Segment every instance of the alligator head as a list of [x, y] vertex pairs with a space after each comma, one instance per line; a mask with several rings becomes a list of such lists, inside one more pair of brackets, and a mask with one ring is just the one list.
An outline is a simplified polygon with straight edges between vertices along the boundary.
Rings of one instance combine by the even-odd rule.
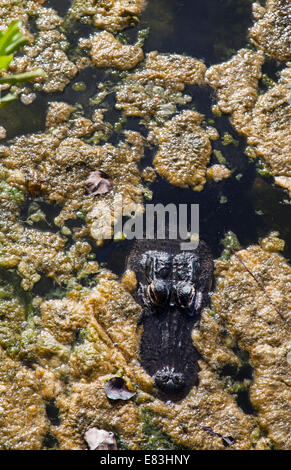
[[172, 240], [139, 240], [135, 244], [128, 261], [128, 268], [135, 272], [138, 282], [138, 287], [136, 299], [143, 308], [140, 321], [143, 326], [143, 330], [140, 346], [140, 356], [143, 367], [152, 376], [161, 396], [167, 399], [179, 399], [186, 395], [193, 386], [198, 384], [198, 363], [199, 355], [192, 341], [191, 334], [194, 324], [199, 321], [202, 309], [206, 306], [213, 273], [213, 264], [211, 254], [205, 243], [200, 242], [198, 248], [192, 251], [180, 251], [180, 242]]

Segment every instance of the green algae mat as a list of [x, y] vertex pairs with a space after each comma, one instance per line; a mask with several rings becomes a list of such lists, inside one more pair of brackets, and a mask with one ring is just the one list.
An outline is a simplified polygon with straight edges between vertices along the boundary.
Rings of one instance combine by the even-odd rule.
[[[131, 450], [290, 449], [291, 279], [291, 247], [290, 60], [288, 2], [283, 0], [237, 0], [221, 1], [159, 0], [0, 0], [0, 431], [0, 448], [4, 450], [77, 449], [97, 448], [101, 441], [105, 447]], [[210, 247], [215, 261], [214, 280], [208, 307], [203, 310], [200, 323], [193, 328], [192, 341], [199, 354], [199, 381], [182, 400], [172, 402], [160, 399], [153, 380], [140, 364], [139, 349], [142, 328], [139, 324], [141, 306], [135, 301], [136, 279], [132, 271], [124, 272], [131, 244], [122, 231], [113, 231], [117, 219], [143, 213], [147, 204], [200, 204], [200, 236]], [[125, 399], [108, 398], [108, 385], [113, 377], [121, 382]]]

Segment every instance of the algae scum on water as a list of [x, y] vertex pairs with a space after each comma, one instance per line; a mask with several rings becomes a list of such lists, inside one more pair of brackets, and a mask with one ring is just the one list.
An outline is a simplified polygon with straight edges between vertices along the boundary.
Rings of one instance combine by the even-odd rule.
[[[21, 32], [28, 40], [1, 73], [7, 83], [0, 83], [1, 95], [12, 94], [16, 99], [0, 110], [0, 449], [87, 449], [85, 434], [94, 428], [113, 435], [119, 449], [290, 449], [290, 370], [291, 248], [290, 215], [291, 172], [290, 159], [290, 26], [287, 20], [289, 5], [285, 0], [250, 1], [206, 2], [140, 0], [11, 1], [0, 0], [0, 32], [5, 32], [12, 21], [21, 21]], [[125, 257], [131, 248], [122, 231], [110, 242], [117, 217], [143, 213], [146, 202], [200, 204], [200, 237], [208, 243], [216, 259], [215, 280], [210, 302], [192, 332], [193, 343], [200, 353], [199, 384], [182, 400], [171, 403], [159, 399], [152, 380], [139, 363], [140, 328], [137, 323], [142, 309], [135, 301], [136, 278], [132, 272], [123, 273]], [[118, 376], [130, 398], [126, 400], [107, 398], [106, 383]], [[33, 80], [27, 83], [9, 83], [9, 77], [27, 73]], [[44, 73], [34, 78], [34, 72], [41, 69]]]

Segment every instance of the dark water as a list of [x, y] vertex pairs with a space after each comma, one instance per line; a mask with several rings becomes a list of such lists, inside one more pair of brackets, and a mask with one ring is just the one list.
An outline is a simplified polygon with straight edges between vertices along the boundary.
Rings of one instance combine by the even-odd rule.
[[[221, 136], [225, 132], [231, 133], [238, 142], [238, 146], [223, 146], [220, 140], [211, 143], [214, 149], [221, 150], [233, 172], [232, 177], [219, 183], [208, 182], [201, 193], [175, 187], [159, 177], [151, 187], [154, 196], [152, 203], [175, 203], [200, 204], [200, 235], [209, 245], [215, 258], [221, 253], [222, 247], [219, 242], [226, 232], [230, 230], [236, 233], [242, 246], [257, 242], [259, 237], [264, 236], [272, 230], [277, 230], [286, 241], [285, 256], [291, 259], [291, 232], [287, 222], [291, 216], [291, 206], [282, 203], [286, 196], [283, 190], [274, 186], [272, 178], [263, 178], [258, 175], [255, 163], [249, 161], [244, 154], [245, 140], [237, 135], [226, 116], [215, 119], [215, 125]], [[162, 52], [174, 52], [187, 54], [203, 59], [208, 66], [228, 58], [238, 49], [247, 45], [247, 31], [251, 23], [251, 0], [162, 0], [149, 0], [148, 5], [137, 27], [125, 31], [125, 35], [132, 42], [136, 40], [138, 30], [150, 27], [150, 33], [145, 45], [145, 51], [158, 50]], [[43, 131], [45, 126], [45, 115], [49, 101], [60, 100], [75, 104], [80, 102], [86, 116], [91, 116], [93, 110], [88, 101], [97, 91], [97, 83], [111, 77], [106, 71], [90, 68], [80, 72], [73, 82], [61, 93], [50, 95], [37, 92], [37, 98], [31, 106], [25, 106], [17, 101], [0, 111], [0, 123], [6, 127], [8, 132], [8, 140], [19, 134]], [[130, 246], [129, 242], [114, 243], [110, 242], [96, 251], [97, 259], [105, 263], [117, 273], [121, 273], [124, 267], [124, 260]], [[196, 109], [212, 119], [211, 106], [214, 101], [213, 91], [206, 87], [187, 87], [186, 92], [192, 96]], [[89, 36], [95, 27], [74, 23], [68, 31], [72, 54], [79, 37]], [[110, 109], [104, 118], [114, 123], [119, 119], [120, 113], [114, 110], [114, 94], [104, 102]], [[45, 6], [51, 6], [61, 15], [66, 15], [70, 1], [48, 0]], [[125, 128], [137, 129], [145, 135], [147, 131], [139, 125], [138, 120], [129, 119]], [[73, 83], [83, 81], [87, 84], [86, 90], [79, 92], [73, 90]], [[142, 166], [150, 164], [156, 149], [148, 150]], [[264, 65], [270, 76], [276, 76], [276, 64], [271, 63]], [[115, 145], [122, 136], [116, 133], [110, 140]], [[59, 209], [47, 207], [48, 217]], [[235, 177], [242, 174], [241, 180]]]
[[142, 16], [140, 26], [145, 27], [150, 26], [150, 35], [146, 44], [146, 51], [158, 50], [162, 52], [180, 53], [203, 59], [208, 66], [228, 58], [246, 43], [247, 28], [251, 23], [251, 0], [149, 0], [147, 9]]

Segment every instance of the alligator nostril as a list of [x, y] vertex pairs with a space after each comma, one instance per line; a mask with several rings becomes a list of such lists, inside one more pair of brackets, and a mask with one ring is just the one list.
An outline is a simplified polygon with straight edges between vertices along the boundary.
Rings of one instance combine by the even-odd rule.
[[184, 388], [185, 384], [185, 378], [183, 374], [167, 369], [163, 368], [163, 369], [156, 372], [154, 376], [154, 381], [156, 386], [165, 393], [170, 394], [177, 392]]

